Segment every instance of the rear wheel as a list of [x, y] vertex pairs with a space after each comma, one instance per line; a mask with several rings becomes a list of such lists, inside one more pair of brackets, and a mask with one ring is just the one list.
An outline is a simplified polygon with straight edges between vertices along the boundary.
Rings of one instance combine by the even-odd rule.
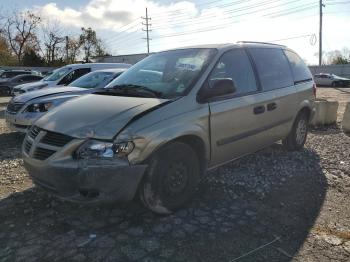
[[198, 158], [196, 153], [191, 147], [186, 144], [178, 142], [174, 142], [161, 149], [154, 155], [150, 161], [149, 166], [139, 190], [140, 198], [145, 206], [154, 212], [161, 214], [169, 214], [185, 205], [192, 197], [197, 187], [200, 175], [200, 167]]
[[285, 148], [292, 151], [298, 150], [302, 149], [306, 141], [308, 130], [308, 115], [304, 112], [300, 112], [296, 118], [293, 124], [292, 129], [289, 134], [282, 142]]

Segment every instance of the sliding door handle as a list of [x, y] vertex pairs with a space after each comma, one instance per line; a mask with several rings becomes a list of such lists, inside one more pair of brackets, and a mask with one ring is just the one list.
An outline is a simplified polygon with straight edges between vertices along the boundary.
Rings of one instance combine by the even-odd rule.
[[265, 106], [259, 106], [255, 107], [253, 111], [254, 111], [254, 114], [261, 114], [265, 112]]

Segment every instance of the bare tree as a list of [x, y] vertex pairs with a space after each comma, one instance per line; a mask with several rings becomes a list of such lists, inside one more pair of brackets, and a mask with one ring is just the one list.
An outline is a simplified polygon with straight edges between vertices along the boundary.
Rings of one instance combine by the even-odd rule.
[[36, 30], [41, 21], [40, 17], [29, 11], [25, 12], [18, 13], [14, 12], [12, 16], [6, 18], [5, 29], [5, 33], [11, 49], [16, 56], [19, 64], [21, 63], [26, 48], [38, 48], [38, 40], [36, 36]]
[[84, 61], [89, 62], [91, 57], [96, 55], [101, 56], [105, 55], [106, 53], [105, 49], [102, 42], [98, 37], [97, 39], [96, 31], [95, 31], [89, 27], [90, 28], [81, 28], [82, 32], [80, 36], [80, 43], [84, 52]]
[[46, 26], [43, 26], [43, 39], [45, 51], [44, 53], [48, 64], [52, 64], [56, 62], [55, 61], [59, 59], [63, 60], [64, 48], [65, 38], [63, 35], [62, 30], [58, 24], [57, 22], [53, 23], [48, 22]]
[[75, 63], [77, 58], [78, 57], [80, 53], [81, 47], [80, 39], [77, 39], [73, 37], [68, 37], [68, 40], [66, 48], [67, 49], [66, 51], [68, 54], [68, 58], [66, 62], [69, 63]]

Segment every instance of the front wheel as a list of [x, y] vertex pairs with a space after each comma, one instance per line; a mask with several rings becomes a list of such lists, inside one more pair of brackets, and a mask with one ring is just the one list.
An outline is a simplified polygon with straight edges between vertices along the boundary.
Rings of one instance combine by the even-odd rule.
[[165, 146], [156, 153], [149, 162], [149, 166], [139, 190], [140, 199], [147, 208], [158, 214], [169, 214], [185, 205], [192, 197], [198, 184], [200, 176], [200, 168], [198, 156], [192, 148], [186, 144], [178, 142], [175, 142]]
[[294, 151], [302, 149], [305, 143], [307, 138], [308, 128], [308, 117], [306, 113], [300, 112], [302, 113], [299, 113], [294, 122], [291, 130], [289, 134], [282, 142], [285, 148], [286, 148], [291, 151]]

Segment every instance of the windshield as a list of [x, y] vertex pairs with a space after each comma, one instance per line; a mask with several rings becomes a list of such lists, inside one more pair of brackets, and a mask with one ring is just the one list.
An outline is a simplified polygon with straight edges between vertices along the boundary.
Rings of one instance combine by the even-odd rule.
[[115, 74], [116, 73], [110, 72], [100, 72], [96, 71], [87, 74], [79, 78], [68, 85], [69, 86], [79, 87], [84, 88], [90, 88], [103, 87], [112, 80]]
[[128, 70], [119, 77], [106, 86], [106, 88], [122, 88], [126, 86], [137, 89], [146, 89], [160, 95], [159, 96], [166, 98], [180, 96], [184, 95], [186, 91], [190, 89], [200, 76], [202, 72], [207, 66], [210, 60], [216, 52], [216, 49], [183, 49], [158, 53], [144, 59]]
[[53, 71], [53, 73], [43, 79], [45, 81], [55, 81], [60, 79], [65, 75], [72, 69], [68, 67], [63, 67], [58, 69], [57, 69]]

